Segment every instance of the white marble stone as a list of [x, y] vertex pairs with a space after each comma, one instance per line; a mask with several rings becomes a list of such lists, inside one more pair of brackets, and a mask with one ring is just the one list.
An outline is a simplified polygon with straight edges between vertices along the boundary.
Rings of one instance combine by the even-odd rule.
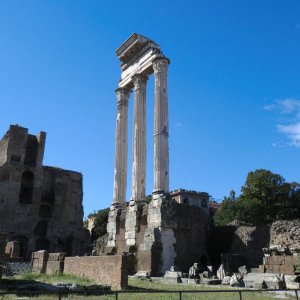
[[116, 90], [117, 96], [117, 116], [116, 133], [115, 156], [114, 182], [113, 205], [119, 206], [125, 204], [126, 200], [127, 171], [128, 141], [128, 101], [130, 93], [129, 89], [120, 88]]
[[133, 137], [133, 151], [132, 174], [132, 201], [145, 201], [146, 177], [146, 84], [148, 77], [142, 74], [133, 76], [134, 88], [134, 114]]
[[168, 129], [168, 102], [167, 79], [167, 72], [168, 68], [169, 60], [165, 58], [161, 59], [154, 60], [153, 66], [155, 79], [155, 94], [154, 117], [154, 188], [153, 193], [165, 193], [169, 191], [169, 153], [168, 138], [169, 134]]

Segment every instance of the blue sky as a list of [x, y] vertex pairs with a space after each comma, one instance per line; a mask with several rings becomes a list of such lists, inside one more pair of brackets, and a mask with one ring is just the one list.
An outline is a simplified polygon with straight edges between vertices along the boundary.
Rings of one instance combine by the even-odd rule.
[[[42, 130], [48, 132], [44, 164], [83, 172], [84, 182], [84, 203], [85, 214], [109, 206], [112, 200], [113, 182], [116, 100], [115, 92], [120, 76], [120, 64], [114, 52], [134, 31], [152, 39], [161, 46], [165, 55], [170, 58], [169, 77], [170, 189], [183, 188], [209, 192], [215, 199], [222, 199], [233, 188], [238, 194], [248, 172], [262, 167], [280, 174], [288, 181], [300, 181], [300, 0], [223, 0], [173, 1], [35, 0], [0, 0], [0, 136], [4, 135], [10, 124], [18, 124], [28, 128], [34, 134]], [[147, 91], [147, 194], [151, 194], [153, 185], [153, 78], [149, 79]], [[129, 109], [129, 132], [128, 199], [131, 191], [131, 138], [133, 98], [132, 94]]]

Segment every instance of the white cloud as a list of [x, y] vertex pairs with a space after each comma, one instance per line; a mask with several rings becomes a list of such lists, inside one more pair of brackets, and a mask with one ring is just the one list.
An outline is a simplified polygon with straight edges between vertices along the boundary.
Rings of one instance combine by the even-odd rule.
[[[291, 142], [287, 145], [297, 146], [295, 147], [300, 147], [300, 100], [293, 98], [285, 98], [287, 99], [280, 100], [270, 105], [266, 105], [263, 109], [270, 111], [277, 111], [281, 115], [285, 115], [286, 118], [285, 121], [286, 124], [277, 124], [276, 127], [279, 133], [284, 134]], [[276, 142], [273, 146], [278, 146]]]
[[277, 127], [278, 131], [286, 135], [292, 141], [292, 145], [298, 147], [300, 147], [300, 122], [297, 123], [289, 125], [277, 125]]
[[274, 110], [278, 111], [281, 114], [292, 114], [296, 116], [296, 117], [300, 119], [300, 100], [292, 98], [288, 98], [281, 100], [277, 101], [273, 104], [264, 106], [264, 109], [269, 111]]

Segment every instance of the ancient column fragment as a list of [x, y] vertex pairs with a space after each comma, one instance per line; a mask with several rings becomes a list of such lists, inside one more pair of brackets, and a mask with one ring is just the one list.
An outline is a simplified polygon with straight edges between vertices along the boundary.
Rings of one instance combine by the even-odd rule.
[[142, 74], [134, 75], [132, 79], [134, 84], [134, 114], [133, 137], [133, 152], [132, 175], [132, 200], [136, 202], [145, 200], [146, 169], [146, 84], [148, 76]]
[[155, 79], [155, 95], [154, 118], [154, 187], [153, 194], [160, 194], [165, 193], [169, 191], [169, 157], [168, 134], [168, 103], [167, 80], [167, 74], [169, 62], [168, 58], [159, 58], [153, 62], [153, 67]]
[[112, 206], [124, 206], [126, 202], [126, 195], [127, 173], [128, 133], [128, 101], [130, 94], [130, 90], [125, 88], [119, 88], [116, 90], [117, 98], [117, 116], [116, 133], [115, 156], [114, 182], [114, 190], [113, 201]]

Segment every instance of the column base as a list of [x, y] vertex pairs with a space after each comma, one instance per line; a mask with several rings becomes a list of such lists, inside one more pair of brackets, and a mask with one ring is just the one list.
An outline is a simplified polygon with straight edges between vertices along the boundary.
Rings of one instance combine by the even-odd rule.
[[126, 203], [112, 203], [110, 209], [111, 210], [122, 209], [126, 208]]
[[145, 198], [141, 199], [131, 199], [129, 203], [129, 206], [138, 205], [144, 205], [148, 204]]

